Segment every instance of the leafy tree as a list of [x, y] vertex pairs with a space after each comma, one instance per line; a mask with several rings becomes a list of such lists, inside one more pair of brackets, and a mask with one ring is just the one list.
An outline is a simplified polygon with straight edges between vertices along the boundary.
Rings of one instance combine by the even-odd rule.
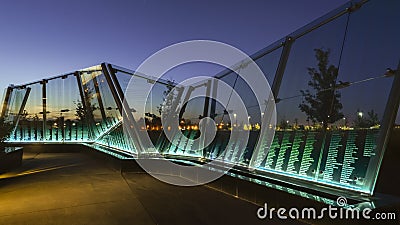
[[333, 123], [344, 117], [343, 113], [340, 111], [343, 107], [340, 101], [341, 95], [336, 88], [337, 87], [336, 82], [338, 74], [338, 68], [335, 66], [329, 63], [330, 50], [314, 49], [316, 58], [318, 62], [317, 68], [310, 67], [306, 69], [311, 78], [307, 85], [313, 90], [302, 90], [300, 91], [304, 99], [299, 106], [300, 110], [306, 114], [309, 120], [313, 122], [321, 122], [324, 130], [327, 130], [328, 124]]
[[76, 111], [75, 115], [78, 119], [80, 121], [84, 121], [86, 117], [86, 111], [81, 101], [76, 101], [78, 102], [75, 102], [76, 107]]
[[289, 127], [289, 125], [287, 121], [288, 120], [282, 119], [279, 124], [279, 128], [283, 130], [290, 128]]
[[371, 128], [373, 126], [379, 125], [380, 121], [377, 113], [374, 112], [374, 110], [372, 110], [367, 113], [368, 117], [368, 122]]
[[[172, 92], [175, 86], [175, 81], [173, 80], [167, 80], [166, 88], [163, 92], [163, 101], [157, 108], [158, 114], [159, 112], [160, 116], [150, 113], [147, 113], [147, 117], [151, 119], [151, 124], [167, 126], [170, 121], [171, 120], [167, 120], [167, 124], [162, 124], [160, 115], [161, 117], [162, 116], [164, 120], [174, 115], [169, 114], [172, 113], [176, 110], [174, 108], [173, 110], [174, 100], [175, 102], [177, 97], [176, 94]], [[171, 145], [171, 144], [166, 136], [164, 132], [161, 132], [156, 142], [156, 145], [161, 152], [163, 152], [167, 150]]]
[[[95, 124], [94, 115], [94, 111], [98, 109], [97, 105], [92, 103], [93, 94], [93, 90], [91, 89], [87, 89], [85, 90], [84, 99], [84, 105], [82, 101], [78, 101], [74, 102], [76, 106], [75, 113], [76, 111], [75, 116], [76, 116], [81, 126], [82, 132], [85, 128], [85, 124], [86, 126], [88, 125]], [[92, 129], [88, 129], [89, 133], [89, 136], [94, 134], [93, 133]], [[83, 137], [83, 131], [82, 133], [82, 139]]]
[[98, 107], [94, 104], [92, 102], [92, 96], [93, 91], [89, 89], [88, 88], [85, 92], [84, 99], [86, 108], [85, 108], [83, 103], [80, 101], [75, 102], [76, 107], [76, 111], [75, 116], [77, 116], [78, 120], [83, 123], [88, 122], [93, 122], [94, 120], [94, 112]]
[[162, 125], [161, 121], [161, 117], [151, 113], [145, 113], [146, 119], [145, 117], [145, 122], [147, 125], [156, 126], [160, 126]]
[[379, 125], [379, 119], [378, 114], [374, 112], [374, 110], [367, 112], [367, 117], [364, 117], [364, 116], [359, 109], [357, 112], [357, 117], [354, 122], [354, 126], [357, 128], [369, 128], [374, 126]]
[[171, 80], [167, 80], [166, 90], [163, 91], [163, 102], [158, 106], [157, 107], [157, 112], [158, 112], [160, 116], [158, 116], [155, 114], [149, 112], [145, 113], [146, 119], [145, 117], [146, 124], [148, 124], [152, 126], [161, 126], [162, 124], [160, 115], [161, 116], [165, 119], [173, 109], [172, 108], [174, 100], [175, 102], [176, 97], [174, 93], [171, 91], [174, 89], [175, 85], [174, 86], [175, 81]]
[[172, 108], [173, 104], [176, 99], [176, 95], [172, 92], [175, 86], [174, 83], [175, 83], [174, 80], [167, 80], [166, 90], [164, 90], [163, 95], [163, 103], [159, 104], [161, 105], [157, 107], [157, 109], [159, 113], [162, 117], [167, 116], [173, 109]]

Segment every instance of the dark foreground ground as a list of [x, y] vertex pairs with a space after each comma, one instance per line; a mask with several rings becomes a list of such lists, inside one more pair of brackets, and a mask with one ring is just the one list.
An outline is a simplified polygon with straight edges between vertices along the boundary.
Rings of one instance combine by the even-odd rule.
[[[0, 175], [0, 224], [124, 224], [271, 224], [271, 221], [261, 221], [255, 216], [258, 206], [253, 204], [205, 187], [194, 187], [188, 188], [169, 185], [161, 182], [144, 173], [134, 172], [122, 173], [105, 162], [85, 153], [25, 153], [22, 167], [15, 171]], [[284, 221], [284, 223], [299, 224], [297, 221]], [[274, 224], [283, 222], [274, 220]]]
[[[193, 187], [180, 187], [167, 184], [157, 180], [138, 169], [122, 169], [114, 164], [117, 160], [100, 153], [81, 151], [69, 152], [75, 148], [67, 146], [68, 153], [62, 152], [42, 152], [40, 145], [39, 152], [25, 151], [22, 167], [11, 172], [0, 174], [0, 225], [25, 224], [63, 224], [70, 225], [93, 224], [99, 225], [104, 224], [182, 224], [186, 225], [195, 224], [239, 224], [244, 225], [261, 224], [363, 224], [367, 221], [353, 220], [335, 221], [328, 218], [310, 221], [280, 220], [274, 215], [274, 220], [259, 220], [256, 213], [260, 206], [205, 186]], [[252, 185], [255, 194], [265, 193], [258, 202], [275, 202], [275, 207], [284, 207], [290, 205], [295, 207], [308, 206], [322, 207], [320, 203], [312, 201], [280, 191]], [[391, 221], [368, 221], [368, 224], [399, 224], [399, 218]], [[388, 180], [381, 177], [381, 183], [396, 185], [395, 179], [391, 178], [392, 182], [382, 182]], [[237, 179], [228, 177], [225, 182], [236, 183]], [[398, 206], [383, 210], [399, 212]], [[392, 168], [383, 168], [383, 172], [389, 175]], [[249, 196], [253, 195], [250, 188]]]

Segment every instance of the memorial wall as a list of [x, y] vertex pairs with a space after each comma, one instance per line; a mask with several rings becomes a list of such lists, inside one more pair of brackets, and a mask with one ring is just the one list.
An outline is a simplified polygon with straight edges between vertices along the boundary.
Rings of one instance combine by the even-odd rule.
[[[400, 59], [400, 35], [398, 28], [400, 2], [388, 0], [371, 0], [367, 1], [351, 1], [251, 56], [260, 68], [269, 82], [274, 95], [277, 116], [276, 124], [263, 124], [263, 119], [268, 109], [267, 105], [258, 105], [252, 89], [238, 74], [238, 68], [227, 69], [214, 76], [220, 82], [226, 83], [240, 96], [245, 105], [248, 115], [248, 119], [238, 118], [238, 103], [233, 99], [224, 107], [210, 99], [200, 98], [189, 101], [179, 114], [179, 130], [186, 138], [179, 137], [168, 140], [162, 130], [160, 107], [166, 99], [166, 94], [172, 93], [172, 104], [179, 104], [192, 95], [209, 91], [210, 87], [203, 85], [172, 90], [175, 84], [167, 80], [156, 80], [123, 68], [106, 63], [71, 73], [27, 84], [10, 86], [7, 90], [2, 113], [15, 127], [9, 141], [13, 143], [83, 143], [113, 154], [131, 154], [134, 158], [138, 152], [138, 141], [127, 135], [123, 128], [124, 114], [136, 123], [144, 121], [145, 126], [135, 126], [138, 137], [148, 134], [155, 147], [150, 150], [174, 157], [190, 157], [194, 160], [217, 160], [236, 165], [245, 171], [254, 170], [254, 174], [276, 179], [296, 185], [304, 185], [308, 181], [310, 189], [318, 186], [372, 194], [387, 143], [386, 139], [390, 134], [399, 103], [393, 91], [399, 88], [395, 81]], [[209, 145], [202, 147], [189, 141], [200, 137], [199, 120], [208, 116], [215, 121], [216, 137]], [[263, 126], [272, 126], [275, 133], [272, 142], [264, 141], [267, 137], [260, 132]], [[249, 133], [248, 141], [240, 140], [229, 144], [229, 139], [243, 131]], [[128, 94], [135, 97], [124, 103], [124, 93], [130, 82], [137, 86]], [[233, 93], [220, 92], [212, 90], [211, 96], [229, 96]], [[153, 88], [150, 97], [142, 91], [149, 87]], [[146, 107], [141, 106], [145, 98]]]

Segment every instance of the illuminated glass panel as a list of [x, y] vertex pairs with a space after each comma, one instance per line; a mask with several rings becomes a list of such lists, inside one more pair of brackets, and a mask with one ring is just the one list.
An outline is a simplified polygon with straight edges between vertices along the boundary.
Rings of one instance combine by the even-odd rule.
[[[252, 157], [254, 149], [258, 141], [261, 125], [261, 120], [263, 113], [260, 109], [253, 91], [243, 79], [236, 73], [232, 71], [221, 78], [221, 82], [224, 82], [233, 88], [238, 94], [245, 105], [249, 118], [249, 122], [247, 122], [238, 118], [237, 114], [239, 114], [237, 107], [240, 103], [230, 97], [232, 93], [225, 93], [217, 92], [217, 99], [222, 99], [229, 98], [228, 101], [227, 108], [222, 107], [222, 105], [217, 104], [216, 108], [215, 117], [216, 123], [218, 124], [217, 141], [214, 141], [210, 148], [207, 148], [208, 158], [216, 158], [225, 148], [227, 153], [223, 157], [225, 161], [247, 165]], [[282, 52], [282, 47], [280, 47], [256, 59], [255, 61], [266, 77], [271, 87], [273, 82], [274, 78]], [[248, 143], [237, 143], [233, 146], [227, 146], [230, 135], [232, 129], [249, 131], [249, 138]], [[233, 121], [230, 121], [229, 114], [232, 115]], [[260, 107], [265, 109], [265, 105]], [[237, 153], [241, 151], [241, 155]]]
[[[7, 119], [11, 122], [18, 126], [16, 126], [14, 131], [10, 138], [14, 141], [22, 141], [24, 137], [24, 121], [21, 126], [20, 122], [19, 124], [19, 120], [24, 120], [25, 115], [19, 115], [20, 110], [22, 106], [24, 97], [27, 93], [27, 89], [23, 87], [19, 88], [14, 88], [12, 91], [10, 98], [7, 115]], [[23, 111], [23, 114], [26, 114], [26, 111]]]
[[[130, 112], [137, 124], [142, 124], [143, 120], [146, 126], [138, 125], [137, 129], [139, 137], [142, 137], [148, 135], [157, 149], [164, 153], [170, 153], [171, 144], [165, 137], [164, 133], [162, 132], [161, 115], [161, 111], [160, 111], [167, 93], [172, 93], [169, 91], [173, 86], [173, 84], [170, 89], [168, 89], [168, 81], [162, 80], [156, 82], [154, 79], [139, 76], [132, 72], [119, 70], [115, 73], [122, 90], [124, 91], [127, 89], [129, 82], [132, 82], [129, 91], [125, 93], [127, 97], [127, 103], [130, 109]], [[143, 147], [149, 151], [157, 151], [150, 146], [145, 146]], [[177, 96], [177, 93], [173, 93], [173, 99], [170, 103], [171, 105]], [[144, 91], [146, 90], [152, 90], [149, 94]]]
[[86, 109], [84, 117], [89, 125], [90, 131], [88, 139], [95, 140], [108, 132], [122, 119], [120, 113], [105, 76], [103, 73], [101, 66], [96, 66], [80, 71]]
[[[330, 75], [334, 76], [335, 67], [338, 67], [340, 56], [347, 20], [347, 16], [341, 16], [335, 20], [295, 40], [292, 46], [281, 84], [276, 102], [277, 110], [277, 129], [274, 139], [267, 155], [261, 163], [258, 169], [270, 172], [274, 174], [293, 176], [309, 180], [323, 180], [328, 183], [334, 180], [330, 177], [322, 177], [329, 172], [321, 168], [321, 164], [323, 157], [327, 158], [325, 148], [329, 149], [329, 142], [331, 135], [325, 132], [318, 131], [324, 129], [322, 121], [311, 121], [314, 117], [308, 118], [306, 113], [302, 111], [300, 106], [305, 103], [302, 91], [309, 90], [312, 95], [315, 95], [314, 90], [309, 86], [311, 74], [318, 71], [318, 59], [316, 59], [317, 52], [329, 52], [329, 61], [327, 67], [331, 66]], [[324, 107], [331, 106], [329, 96], [331, 91], [321, 92], [321, 95], [326, 95], [324, 105], [318, 104], [324, 110], [319, 110], [322, 115], [327, 111]], [[310, 70], [316, 66], [316, 71]], [[335, 83], [333, 77], [331, 83]], [[330, 159], [334, 157], [329, 155]]]
[[113, 129], [98, 140], [95, 142], [97, 143], [110, 148], [114, 149], [118, 149], [123, 151], [132, 152], [136, 152], [132, 140], [125, 135], [127, 134], [124, 133], [122, 124], [119, 124]]
[[59, 141], [63, 142], [68, 141], [72, 141], [85, 140], [82, 137], [82, 125], [78, 116], [79, 105], [78, 105], [81, 100], [78, 87], [77, 78], [73, 73], [69, 75], [66, 75], [60, 78], [48, 81], [47, 86], [47, 110], [48, 112], [46, 116], [47, 140], [54, 141]]
[[24, 125], [25, 135], [24, 141], [43, 141], [43, 112], [42, 101], [43, 103], [42, 94], [42, 84], [38, 83], [31, 85], [26, 87], [31, 89], [24, 111], [25, 116], [21, 120]]
[[[366, 2], [361, 8], [350, 15], [350, 17], [339, 76], [339, 80], [352, 83], [350, 87], [342, 89], [343, 109], [347, 122], [359, 130], [356, 136], [356, 140], [363, 140], [364, 145], [353, 149], [353, 154], [346, 152], [349, 156], [350, 161], [354, 160], [354, 163], [345, 162], [342, 167], [342, 176], [346, 174], [346, 178], [349, 176], [366, 192], [372, 193], [374, 188], [384, 151], [384, 147], [379, 147], [378, 137], [382, 127], [381, 123], [395, 74], [390, 70], [396, 70], [399, 64], [399, 60], [400, 44], [399, 43], [400, 33], [393, 28], [397, 26], [400, 16], [398, 12], [400, 9], [400, 2], [387, 0], [381, 1], [374, 1]], [[366, 134], [365, 138], [361, 135]]]
[[[379, 160], [374, 159], [381, 149], [377, 149], [380, 124], [394, 77], [385, 77], [386, 68], [397, 68], [399, 47], [396, 41], [400, 35], [395, 35], [390, 28], [395, 26], [397, 14], [395, 8], [399, 9], [399, 4], [392, 2], [384, 4], [378, 1], [371, 1], [363, 5], [360, 10], [348, 15], [344, 15], [295, 40], [292, 47], [277, 100], [278, 125], [274, 140], [268, 154], [259, 169], [280, 176], [291, 176], [304, 181], [316, 182], [332, 186], [365, 192], [372, 193], [379, 165]], [[382, 26], [382, 21], [389, 21], [394, 24], [387, 26]], [[388, 38], [383, 38], [381, 33], [393, 34]], [[372, 49], [368, 47], [376, 44], [381, 47]], [[327, 58], [320, 56], [326, 53], [329, 48], [329, 53]], [[330, 60], [325, 67], [322, 62], [326, 59]], [[324, 76], [322, 80], [318, 80], [320, 75]], [[317, 52], [324, 53], [317, 57]]]

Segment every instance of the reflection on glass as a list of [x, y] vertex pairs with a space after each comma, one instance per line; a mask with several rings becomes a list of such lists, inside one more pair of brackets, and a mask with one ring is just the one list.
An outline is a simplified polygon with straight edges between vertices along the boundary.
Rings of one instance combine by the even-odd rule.
[[22, 116], [21, 121], [24, 127], [23, 130], [25, 130], [25, 138], [22, 139], [25, 141], [34, 141], [43, 140], [43, 119], [42, 96], [42, 84], [39, 83], [28, 86], [31, 90], [28, 99], [24, 112], [24, 116]]
[[[130, 71], [122, 71], [122, 69], [116, 72], [116, 77], [122, 90], [124, 91], [126, 102], [125, 110], [130, 109], [127, 113], [131, 115], [135, 121], [135, 128], [140, 139], [145, 136], [149, 136], [154, 145], [162, 152], [168, 152], [170, 143], [166, 139], [162, 131], [161, 116], [163, 103], [170, 90], [175, 86], [167, 83], [172, 81], [156, 81], [150, 77], [146, 78], [145, 76], [136, 74]], [[136, 139], [129, 138], [127, 144], [126, 141], [122, 141], [123, 145], [129, 146], [129, 150], [136, 151], [134, 147]], [[142, 147], [148, 151], [154, 151], [155, 147], [147, 146]], [[169, 105], [168, 107], [174, 102], [172, 101], [167, 101]], [[121, 132], [120, 138], [124, 138]], [[127, 89], [130, 82], [131, 82], [131, 86]]]
[[88, 139], [95, 140], [101, 137], [112, 130], [115, 125], [119, 123], [122, 118], [106, 78], [102, 70], [101, 66], [96, 66], [80, 71], [84, 95], [84, 103], [80, 103], [85, 108], [80, 115], [81, 119], [87, 121], [89, 129]]
[[256, 63], [260, 68], [269, 82], [270, 86], [272, 86], [278, 65], [282, 52], [282, 47], [279, 48], [255, 60]]
[[355, 170], [351, 175], [357, 177], [361, 162], [366, 171], [363, 190], [370, 193], [373, 191], [382, 158], [382, 154], [384, 150], [382, 146], [378, 146], [377, 138], [382, 126], [381, 122], [393, 81], [394, 75], [391, 71], [397, 69], [399, 62], [400, 45], [398, 41], [400, 37], [400, 33], [392, 28], [397, 26], [397, 22], [400, 18], [398, 11], [400, 8], [400, 2], [396, 1], [385, 0], [383, 1], [369, 1], [363, 5], [361, 9], [351, 14], [348, 27], [348, 32], [344, 46], [342, 61], [339, 75], [339, 79], [345, 81], [350, 82], [350, 87], [342, 90], [344, 114], [350, 126], [354, 126], [356, 130], [361, 130], [368, 129], [368, 133], [365, 139], [365, 145], [364, 152], [360, 153], [361, 149], [352, 155], [357, 158], [355, 161]]
[[[19, 113], [22, 106], [24, 97], [27, 93], [27, 88], [25, 87], [21, 87], [19, 88], [14, 88], [11, 94], [9, 103], [7, 119], [11, 122], [16, 125], [16, 127], [13, 134], [11, 135], [11, 139], [18, 141], [22, 141], [24, 138], [24, 120], [26, 116], [26, 111], [24, 110], [21, 116]], [[22, 123], [19, 122], [22, 120]]]
[[[329, 132], [333, 129], [332, 124], [343, 118], [342, 107], [340, 102], [341, 94], [336, 88], [339, 60], [348, 16], [342, 16], [294, 41], [286, 67], [279, 93], [276, 99], [278, 120], [277, 129], [274, 139], [267, 156], [261, 164], [259, 169], [273, 172], [278, 174], [296, 176], [311, 180], [325, 180], [329, 182], [338, 181], [331, 177], [335, 165], [327, 165], [332, 161], [336, 160], [334, 153], [329, 154], [323, 149], [330, 149], [329, 152], [339, 151], [329, 144], [331, 140], [337, 144], [343, 144], [338, 134]], [[329, 163], [325, 163], [328, 158]]]
[[59, 142], [85, 140], [85, 138], [83, 134], [87, 123], [81, 121], [78, 116], [79, 108], [79, 103], [81, 100], [79, 93], [78, 85], [76, 76], [72, 74], [69, 75], [66, 75], [57, 79], [51, 80], [46, 84], [47, 91], [46, 118], [46, 139], [49, 141], [54, 141]]
[[[363, 35], [375, 28], [374, 34], [385, 32], [390, 33], [389, 28], [381, 25], [382, 15], [391, 22], [395, 15], [394, 10], [383, 12], [390, 4], [382, 4], [377, 1], [371, 1], [364, 5], [362, 10], [340, 17], [329, 23], [296, 40], [292, 47], [289, 59], [277, 100], [278, 124], [274, 140], [269, 152], [260, 169], [283, 175], [293, 176], [305, 180], [310, 180], [339, 187], [371, 193], [373, 188], [370, 184], [375, 182], [376, 177], [370, 176], [372, 170], [378, 168], [372, 159], [379, 153], [377, 148], [381, 122], [392, 83], [394, 78], [387, 75], [387, 68], [397, 68], [399, 47], [396, 42], [378, 41], [381, 36]], [[373, 43], [380, 43], [384, 49], [370, 49], [366, 46]], [[371, 16], [376, 15], [375, 20], [372, 24], [366, 22], [367, 15], [371, 21]], [[348, 17], [350, 21], [346, 27]]]

